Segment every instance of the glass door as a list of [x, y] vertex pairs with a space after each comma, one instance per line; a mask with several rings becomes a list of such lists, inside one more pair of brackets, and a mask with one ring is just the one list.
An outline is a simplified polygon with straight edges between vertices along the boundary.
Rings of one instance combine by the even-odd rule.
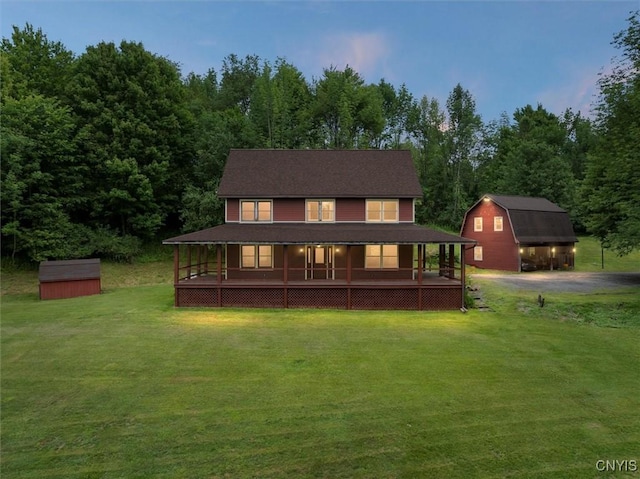
[[334, 247], [327, 245], [311, 245], [306, 247], [306, 262], [305, 279], [334, 279]]

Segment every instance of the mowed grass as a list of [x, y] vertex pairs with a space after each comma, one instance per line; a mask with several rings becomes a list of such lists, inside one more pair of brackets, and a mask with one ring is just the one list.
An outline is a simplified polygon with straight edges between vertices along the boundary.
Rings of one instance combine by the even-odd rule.
[[[171, 284], [108, 288], [103, 295], [41, 302], [34, 293], [2, 296], [2, 477], [21, 478], [163, 477], [170, 478], [352, 478], [637, 477], [632, 471], [603, 474], [595, 467], [598, 460], [638, 460], [640, 451], [640, 329], [631, 322], [617, 329], [564, 317], [552, 308], [532, 308], [524, 294], [482, 286], [494, 312], [380, 312], [305, 310], [174, 309]], [[623, 308], [640, 314], [637, 289], [600, 297], [602, 304], [624, 304]], [[555, 297], [553, 303], [588, 302], [587, 297]]]

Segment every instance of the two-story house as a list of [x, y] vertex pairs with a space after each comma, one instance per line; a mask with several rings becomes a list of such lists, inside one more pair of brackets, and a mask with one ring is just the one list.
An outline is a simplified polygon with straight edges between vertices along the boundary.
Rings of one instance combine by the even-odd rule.
[[175, 306], [320, 307], [354, 309], [457, 309], [464, 306], [464, 258], [464, 246], [474, 244], [473, 240], [415, 225], [415, 205], [422, 192], [409, 151], [389, 150], [231, 150], [219, 187], [218, 196], [225, 200], [225, 224], [168, 239], [162, 243], [174, 245]]

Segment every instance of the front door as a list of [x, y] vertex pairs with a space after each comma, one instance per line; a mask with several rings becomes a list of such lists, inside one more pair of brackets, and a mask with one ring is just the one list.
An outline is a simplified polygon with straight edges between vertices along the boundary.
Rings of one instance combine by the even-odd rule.
[[327, 245], [312, 245], [307, 247], [305, 279], [334, 279], [334, 256], [334, 247]]

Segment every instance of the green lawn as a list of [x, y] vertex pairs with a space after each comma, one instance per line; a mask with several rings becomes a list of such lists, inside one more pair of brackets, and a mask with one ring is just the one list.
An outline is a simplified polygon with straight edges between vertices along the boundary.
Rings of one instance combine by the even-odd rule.
[[627, 255], [620, 257], [610, 250], [602, 250], [599, 241], [592, 237], [580, 237], [579, 241], [576, 245], [576, 271], [593, 272], [599, 271], [630, 272], [636, 272], [640, 271], [640, 250], [636, 250]]
[[35, 293], [3, 295], [1, 340], [2, 478], [247, 477], [276, 478], [308, 477], [349, 478], [625, 477], [625, 473], [601, 473], [595, 468], [598, 460], [640, 460], [640, 326], [632, 320], [621, 323], [584, 319], [614, 308], [640, 318], [640, 297], [638, 289], [597, 295], [557, 295], [546, 308], [537, 308], [524, 293], [495, 289], [484, 282], [481, 286], [494, 311], [461, 313], [373, 312], [310, 310], [174, 310], [171, 284], [110, 287], [100, 296], [39, 302]]

